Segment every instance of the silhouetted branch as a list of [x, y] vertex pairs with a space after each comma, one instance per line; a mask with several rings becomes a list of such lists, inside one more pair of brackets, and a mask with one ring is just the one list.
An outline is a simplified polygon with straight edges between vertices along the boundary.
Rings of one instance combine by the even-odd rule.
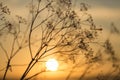
[[6, 50], [0, 42], [0, 46], [2, 50], [3, 50], [5, 54], [7, 59], [9, 59], [9, 58], [8, 54]]
[[[104, 59], [104, 55], [109, 55], [110, 60], [111, 58], [111, 63], [113, 63], [113, 67], [114, 69], [112, 73], [111, 71], [111, 75], [116, 71], [118, 70], [117, 63], [118, 59], [115, 55], [115, 50], [114, 50], [111, 42], [110, 41], [110, 36], [105, 42], [103, 41], [99, 41], [99, 31], [102, 31], [102, 28], [97, 27], [91, 14], [88, 13], [89, 5], [85, 3], [80, 3], [80, 8], [79, 13], [73, 4], [73, 0], [32, 0], [29, 7], [30, 8], [29, 15], [30, 18], [28, 19], [18, 15], [15, 16], [16, 20], [12, 20], [14, 17], [12, 19], [11, 13], [8, 7], [9, 6], [4, 6], [3, 3], [0, 3], [0, 34], [0, 47], [3, 53], [7, 59], [6, 67], [1, 68], [0, 72], [1, 71], [5, 71], [4, 72], [3, 80], [7, 79], [8, 71], [12, 71], [12, 67], [26, 67], [23, 72], [20, 78], [20, 80], [22, 80], [27, 79], [25, 80], [31, 79], [35, 77], [43, 72], [46, 72], [45, 68], [40, 67], [41, 71], [34, 72], [33, 75], [29, 75], [34, 69], [37, 65], [37, 63], [44, 63], [48, 60], [45, 59], [50, 57], [48, 56], [53, 56], [57, 57], [62, 58], [63, 62], [69, 61], [72, 62], [73, 66], [68, 75], [67, 76], [66, 80], [69, 80], [74, 72], [77, 68], [81, 68], [81, 66], [86, 65], [85, 69], [81, 74], [79, 78], [81, 80], [87, 75], [89, 70], [92, 70], [91, 67], [97, 63], [100, 64], [100, 62], [105, 62]], [[19, 54], [22, 55], [23, 56], [19, 56], [24, 60], [23, 57], [24, 56], [31, 59], [26, 59], [28, 63], [26, 64], [23, 63], [19, 64], [14, 64], [14, 61]], [[113, 23], [111, 24], [112, 28], [111, 33], [115, 33], [119, 34], [119, 31], [116, 26]], [[100, 80], [99, 76], [105, 79], [106, 79], [102, 73], [96, 78]], [[7, 46], [7, 45], [3, 43], [6, 39], [6, 43], [7, 43], [11, 44]], [[26, 54], [21, 54], [23, 50]], [[9, 14], [10, 18], [8, 20], [7, 17]], [[84, 61], [81, 63], [82, 59]]]

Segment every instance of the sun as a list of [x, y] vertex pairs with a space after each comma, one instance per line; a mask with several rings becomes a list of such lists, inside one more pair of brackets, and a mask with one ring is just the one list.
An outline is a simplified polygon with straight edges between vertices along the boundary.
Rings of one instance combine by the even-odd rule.
[[50, 59], [46, 62], [46, 66], [47, 70], [54, 71], [56, 71], [57, 70], [59, 65], [57, 60], [55, 59]]

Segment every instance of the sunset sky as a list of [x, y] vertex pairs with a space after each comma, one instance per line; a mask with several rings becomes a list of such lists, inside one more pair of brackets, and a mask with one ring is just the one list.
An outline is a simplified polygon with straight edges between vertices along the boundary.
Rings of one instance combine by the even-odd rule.
[[[118, 26], [120, 25], [119, 20], [120, 22], [120, 4], [119, 6], [120, 0], [114, 0], [116, 1], [110, 0], [74, 0], [74, 5], [76, 5], [79, 9], [79, 4], [82, 3], [87, 3], [90, 7], [90, 9], [89, 10], [93, 17], [96, 22], [96, 24], [101, 25], [104, 27], [108, 27], [109, 28], [111, 22], [113, 22]], [[27, 16], [22, 12], [26, 12], [27, 15], [27, 13], [26, 9], [28, 9], [24, 6], [27, 6], [30, 0], [8, 0], [10, 1], [4, 0], [5, 3], [6, 1], [8, 5], [12, 8], [13, 12], [14, 13], [19, 14], [23, 14], [21, 15]], [[119, 28], [120, 30], [120, 27], [118, 27]]]
[[[89, 12], [92, 16], [95, 22], [95, 23], [98, 27], [102, 27], [104, 31], [99, 33], [103, 35], [100, 35], [102, 39], [101, 38], [101, 42], [107, 39], [110, 34], [111, 26], [112, 21], [114, 23], [115, 23], [116, 28], [120, 31], [120, 0], [72, 0], [74, 1], [73, 4], [75, 5], [75, 9], [79, 9], [80, 6], [78, 5], [81, 3], [87, 3], [89, 7], [88, 14]], [[12, 16], [16, 15], [20, 15], [28, 19], [29, 18], [28, 13], [29, 15], [28, 6], [28, 5], [31, 0], [0, 0], [0, 2], [2, 2], [9, 7], [12, 13]], [[118, 34], [111, 34], [113, 35], [110, 37], [112, 45], [113, 43], [114, 49], [116, 51], [116, 55], [120, 58], [120, 33]], [[60, 71], [58, 73], [54, 72], [52, 72], [52, 74], [48, 72], [42, 74], [41, 80], [48, 79], [50, 77], [51, 79], [52, 80], [53, 77], [50, 76], [52, 76], [56, 74], [61, 75], [62, 75], [64, 79], [65, 78], [65, 74], [68, 74], [68, 71], [65, 72], [67, 73]], [[3, 54], [1, 54], [1, 51], [0, 54], [0, 71], [1, 69], [2, 66], [2, 69], [5, 64], [2, 61], [6, 58], [1, 58], [1, 56], [3, 56]], [[23, 54], [25, 50], [24, 48], [24, 51], [21, 51], [22, 54], [16, 56], [16, 62], [19, 61], [17, 62], [21, 61], [20, 56], [21, 55]], [[67, 64], [65, 63], [59, 62], [62, 68], [63, 68], [67, 69], [69, 65], [65, 66], [63, 66]], [[21, 73], [19, 72], [23, 69], [18, 67], [18, 68], [14, 70], [18, 71], [19, 76]], [[75, 75], [79, 76], [78, 75], [79, 72], [77, 72], [77, 73], [73, 75], [73, 78], [73, 79], [77, 78], [74, 76]], [[63, 79], [59, 76], [55, 76], [60, 78], [60, 80], [61, 80]], [[2, 73], [0, 72], [0, 80], [1, 78]], [[81, 70], [87, 67], [85, 65], [85, 67], [83, 66], [84, 67], [80, 70], [83, 71]], [[25, 55], [23, 58], [27, 59], [27, 58]], [[14, 75], [14, 72], [13, 74], [11, 74], [8, 76]], [[16, 72], [15, 72], [16, 75], [18, 73]], [[106, 69], [106, 70], [110, 71], [107, 69]], [[94, 72], [93, 75], [95, 74]], [[7, 46], [7, 43], [6, 44]]]
[[[80, 6], [78, 5], [81, 3], [87, 3], [90, 8], [89, 7], [88, 14], [89, 12], [92, 16], [97, 26], [100, 27], [104, 28], [103, 33], [105, 37], [105, 38], [107, 38], [106, 36], [110, 35], [109, 34], [109, 32], [111, 28], [111, 22], [114, 22], [116, 27], [117, 27], [117, 30], [118, 28], [120, 32], [120, 8], [119, 2], [120, 4], [120, 0], [113, 0], [115, 1], [111, 0], [72, 0], [74, 1], [73, 3], [76, 7], [77, 8], [79, 9]], [[28, 10], [27, 12], [28, 8], [25, 6], [27, 6], [30, 0], [12, 0], [6, 1], [8, 0], [3, 0], [3, 2], [7, 3], [13, 12], [11, 12], [15, 15], [24, 15], [22, 16], [28, 18]], [[114, 49], [120, 50], [119, 49], [118, 45], [119, 47], [120, 43], [119, 42], [115, 42], [119, 40], [120, 40], [119, 36], [120, 36], [120, 35], [114, 35], [113, 34], [114, 40], [112, 37], [113, 41], [112, 41], [115, 45], [114, 44], [115, 48], [117, 45], [117, 48]]]
[[[100, 25], [104, 24], [102, 25], [106, 24], [108, 26], [111, 22], [115, 22], [117, 24], [115, 25], [120, 25], [119, 20], [120, 22], [120, 4], [119, 6], [120, 0], [114, 0], [116, 1], [110, 0], [90, 0], [92, 1], [88, 0], [74, 0], [75, 2], [74, 4], [79, 7], [80, 2], [82, 2], [87, 3], [90, 7], [89, 11], [91, 11], [91, 13], [96, 21], [99, 23], [103, 23]], [[7, 2], [8, 5], [15, 10], [16, 14], [20, 14], [18, 13], [24, 14], [21, 12], [26, 11], [25, 5], [26, 6], [29, 2], [31, 0], [12, 0], [6, 1], [8, 0], [3, 0], [3, 2]]]

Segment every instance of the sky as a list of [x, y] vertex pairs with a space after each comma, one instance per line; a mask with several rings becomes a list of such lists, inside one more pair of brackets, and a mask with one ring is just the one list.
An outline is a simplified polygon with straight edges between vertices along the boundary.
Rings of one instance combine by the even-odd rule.
[[[101, 26], [103, 28], [102, 37], [103, 39], [107, 39], [110, 34], [111, 27], [110, 23], [111, 25], [111, 22], [114, 22], [117, 29], [120, 31], [120, 6], [119, 2], [120, 4], [120, 0], [113, 0], [115, 1], [111, 0], [76, 0], [78, 1], [88, 3], [86, 4], [90, 5], [90, 7], [89, 11], [91, 14], [93, 18], [94, 19], [97, 26]], [[113, 34], [112, 33], [111, 42], [114, 44], [112, 45], [116, 48], [114, 48], [118, 54], [119, 54], [119, 49], [120, 49], [119, 45], [120, 47], [120, 41], [119, 43], [120, 37], [120, 33], [119, 35]], [[118, 56], [120, 57], [120, 55], [119, 55]]]
[[[118, 24], [118, 26], [120, 25], [119, 20], [120, 22], [120, 4], [119, 6], [120, 0], [113, 0], [115, 1], [111, 0], [72, 0], [75, 1], [75, 5], [77, 4], [78, 8], [79, 7], [79, 3], [83, 2], [88, 4], [90, 7], [90, 9], [89, 10], [97, 24], [105, 25], [106, 26], [110, 26], [108, 25], [112, 22], [115, 22], [117, 26]], [[25, 14], [21, 13], [26, 11], [25, 8], [26, 10], [25, 6], [27, 6], [27, 5], [30, 0], [8, 0], [10, 1], [5, 0], [3, 1], [7, 1], [8, 5], [10, 5], [14, 10], [15, 8], [18, 9], [14, 12], [17, 14], [18, 12], [18, 14], [20, 13], [24, 15]], [[120, 30], [120, 27], [118, 27], [119, 28]]]
[[[111, 22], [114, 22], [116, 26], [119, 30], [120, 32], [120, 0], [74, 0], [75, 2], [74, 4], [78, 5], [76, 6], [79, 7], [79, 2], [83, 2], [88, 4], [90, 7], [91, 8], [87, 11], [93, 16], [93, 20], [94, 19], [97, 26], [101, 26], [103, 29], [104, 27], [104, 29], [103, 33], [100, 33], [104, 35], [101, 37], [104, 37], [106, 39], [109, 34], [110, 26]], [[26, 17], [27, 13], [28, 15], [27, 7], [26, 7], [29, 3], [30, 0], [0, 0], [1, 1], [5, 3], [7, 3], [7, 5], [11, 8], [12, 12], [16, 15], [21, 15], [25, 17]], [[120, 34], [118, 35], [113, 35], [111, 40], [112, 40], [113, 45], [115, 46], [115, 50], [119, 53], [120, 45]], [[119, 56], [120, 58], [120, 55], [118, 55]], [[17, 57], [19, 57], [18, 55]]]
[[[98, 11], [100, 10], [97, 10], [98, 9], [104, 9], [102, 10], [106, 9], [107, 11], [107, 9], [111, 11], [111, 13], [109, 13], [109, 14], [113, 13], [111, 14], [115, 13], [113, 14], [117, 13], [115, 12], [120, 13], [120, 4], [119, 6], [120, 0], [113, 0], [115, 1], [111, 0], [74, 0], [78, 5], [81, 1], [82, 2], [86, 3], [91, 6], [91, 9], [95, 9]], [[30, 0], [12, 0], [6, 1], [8, 0], [1, 0], [5, 2], [7, 1], [8, 4], [14, 7], [18, 7], [21, 8], [25, 6]], [[102, 12], [101, 14], [103, 14]], [[116, 16], [115, 14], [114, 16]], [[104, 12], [105, 11], [103, 11], [103, 12]]]
[[[113, 0], [115, 1], [111, 0], [80, 0], [84, 2], [85, 2], [92, 7], [89, 9], [93, 12], [91, 12], [93, 16], [94, 18], [95, 16], [95, 18], [100, 20], [101, 22], [105, 22], [104, 21], [108, 23], [112, 22], [111, 21], [115, 22], [118, 21], [116, 22], [120, 21], [120, 4], [119, 6], [120, 0]], [[117, 24], [119, 24], [118, 22]]]

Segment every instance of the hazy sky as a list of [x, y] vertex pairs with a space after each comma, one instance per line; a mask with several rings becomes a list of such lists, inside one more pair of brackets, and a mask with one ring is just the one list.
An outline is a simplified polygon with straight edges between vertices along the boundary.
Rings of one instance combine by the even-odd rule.
[[[92, 14], [93, 18], [95, 21], [95, 22], [98, 26], [102, 26], [104, 29], [103, 34], [105, 35], [103, 35], [106, 39], [106, 34], [109, 34], [110, 28], [111, 21], [112, 22], [114, 22], [117, 28], [120, 30], [120, 26], [119, 28], [120, 24], [120, 0], [72, 0], [76, 2], [73, 4], [76, 4], [79, 9], [79, 4], [82, 2], [86, 3], [91, 6], [90, 7], [90, 8], [88, 12], [91, 14]], [[17, 14], [24, 15], [28, 12], [26, 7], [24, 6], [28, 5], [31, 0], [3, 0], [12, 8], [13, 12], [13, 13]], [[115, 47], [117, 46], [118, 47], [114, 49], [119, 50], [120, 43], [118, 42], [117, 43], [117, 39], [119, 41], [120, 39], [119, 37], [120, 35], [115, 36], [117, 35], [115, 35], [112, 42], [113, 42]]]
[[[115, 22], [115, 24], [120, 31], [120, 26], [119, 28], [120, 24], [120, 0], [72, 0], [76, 2], [73, 4], [76, 4], [79, 9], [79, 5], [81, 1], [82, 2], [89, 4], [87, 5], [90, 5], [89, 13], [92, 14], [93, 18], [94, 19], [96, 24], [99, 26], [101, 25], [104, 29], [105, 29], [103, 33], [104, 33], [104, 35], [109, 32], [106, 32], [110, 30], [110, 24], [111, 22]], [[0, 0], [1, 1], [5, 3], [7, 3], [7, 4], [15, 15], [17, 14], [24, 15], [24, 17], [27, 12], [28, 14], [28, 11], [26, 7], [29, 3], [32, 0]], [[120, 43], [118, 42], [120, 39], [119, 37], [120, 35], [116, 35], [118, 36], [114, 36], [114, 40], [113, 41], [115, 46], [119, 46], [115, 49], [119, 50]]]
[[[100, 6], [102, 6], [114, 8], [120, 8], [120, 4], [119, 6], [120, 0], [113, 0], [115, 1], [111, 0], [80, 0], [82, 1], [88, 2], [88, 3]], [[78, 0], [78, 1], [79, 1], [79, 0]]]
[[[76, 2], [73, 4], [76, 4], [79, 9], [79, 5], [81, 1], [82, 2], [89, 4], [87, 5], [90, 5], [90, 8], [88, 12], [91, 14], [92, 14], [93, 18], [94, 19], [96, 24], [99, 26], [101, 25], [104, 29], [105, 29], [103, 33], [106, 38], [105, 34], [109, 32], [106, 32], [110, 30], [110, 24], [111, 22], [115, 22], [115, 24], [120, 31], [120, 26], [119, 28], [120, 24], [120, 0], [72, 0]], [[0, 0], [8, 3], [6, 4], [12, 9], [10, 10], [14, 10], [12, 12], [15, 14], [25, 15], [28, 11], [26, 7], [29, 3], [32, 0]], [[119, 50], [120, 43], [118, 41], [120, 40], [120, 36], [119, 38], [120, 35], [115, 36], [112, 37], [114, 37], [113, 40], [114, 46], [116, 46], [118, 47], [114, 49]]]
[[[120, 30], [120, 26], [119, 28], [120, 24], [120, 0], [72, 0], [77, 2], [75, 3], [78, 4], [79, 4], [78, 2], [84, 2], [88, 4], [89, 5], [90, 5], [89, 13], [92, 14], [93, 18], [94, 18], [95, 22], [98, 26], [100, 25], [104, 28], [105, 28], [104, 34], [106, 34], [110, 27], [110, 23], [113, 22], [115, 22], [116, 25], [119, 30]], [[26, 16], [25, 15], [28, 11], [26, 7], [29, 3], [32, 0], [0, 0], [0, 2], [3, 1], [1, 2], [7, 3], [7, 4], [15, 15], [18, 14], [22, 15]], [[114, 44], [115, 47], [116, 45], [115, 49], [119, 52], [120, 41], [119, 43], [118, 41], [120, 40], [120, 36], [119, 38], [120, 35], [118, 35], [113, 37], [115, 38], [112, 40]], [[78, 7], [79, 9], [79, 7], [77, 4]]]
[[[115, 21], [120, 21], [120, 4], [119, 6], [120, 0], [113, 0], [115, 1], [111, 0], [81, 0], [81, 2], [85, 2], [89, 4], [90, 6], [91, 4], [91, 9], [89, 9], [93, 11], [91, 12], [93, 15], [93, 17], [100, 19], [102, 19], [100, 20], [104, 22], [106, 19], [107, 21], [108, 22], [113, 21], [117, 22]], [[119, 24], [118, 22], [117, 24]]]
[[[90, 9], [88, 10], [92, 11], [90, 13], [92, 14], [96, 21], [97, 21], [101, 24], [102, 22], [104, 26], [104, 22], [105, 23], [109, 24], [111, 21], [112, 23], [112, 21], [117, 23], [117, 25], [120, 25], [119, 23], [120, 19], [120, 7], [119, 3], [120, 5], [120, 0], [72, 0], [75, 1], [78, 5], [80, 1], [81, 2], [84, 2], [88, 4], [89, 6], [90, 4]], [[25, 7], [28, 3], [28, 2], [32, 0], [5, 0], [3, 1], [7, 1], [7, 2], [10, 6], [15, 8], [19, 10], [18, 13], [20, 13], [20, 11], [24, 11], [26, 10], [22, 7]]]

